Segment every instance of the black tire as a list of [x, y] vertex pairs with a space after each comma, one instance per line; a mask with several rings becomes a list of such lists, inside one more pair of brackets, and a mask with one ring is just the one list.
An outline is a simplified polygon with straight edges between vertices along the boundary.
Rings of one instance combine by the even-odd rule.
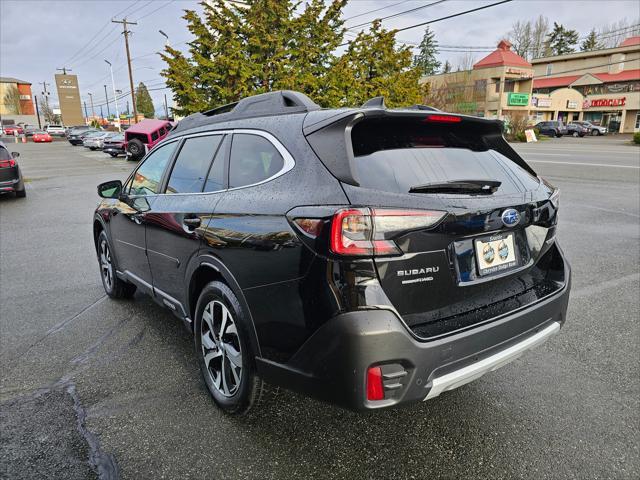
[[132, 159], [137, 160], [141, 159], [145, 153], [145, 147], [142, 141], [138, 139], [133, 139], [128, 142], [127, 149], [131, 155]]
[[[228, 414], [242, 415], [247, 413], [265, 400], [268, 392], [267, 386], [256, 374], [254, 354], [249, 338], [251, 325], [248, 313], [243, 309], [233, 291], [224, 283], [213, 280], [204, 287], [197, 302], [194, 329], [194, 342], [196, 355], [203, 378], [211, 396], [218, 407]], [[239, 374], [232, 358], [235, 358], [241, 366]], [[228, 315], [226, 321], [222, 322], [225, 307]], [[209, 320], [204, 319], [206, 308]], [[242, 361], [236, 359], [239, 352]], [[205, 361], [205, 357], [211, 357], [209, 361]], [[203, 342], [208, 344], [203, 347]]]
[[26, 188], [23, 187], [23, 188], [24, 189], [15, 191], [15, 194], [17, 198], [25, 198], [26, 196]]
[[[101, 278], [106, 294], [111, 297], [117, 299], [124, 299], [131, 298], [134, 294], [136, 290], [136, 286], [117, 277], [115, 264], [111, 253], [112, 249], [104, 229], [98, 236], [97, 249], [97, 253], [100, 269]], [[106, 246], [106, 252], [104, 249]]]
[[90, 147], [88, 148], [92, 151], [95, 151], [96, 149], [96, 147]]
[[113, 158], [117, 157], [119, 155], [116, 153], [110, 153], [110, 156]]

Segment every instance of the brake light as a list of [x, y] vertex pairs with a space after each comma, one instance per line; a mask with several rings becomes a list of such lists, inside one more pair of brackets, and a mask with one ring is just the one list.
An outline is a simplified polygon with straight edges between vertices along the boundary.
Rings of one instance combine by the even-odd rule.
[[14, 159], [10, 159], [8, 160], [4, 160], [0, 161], [0, 168], [10, 168], [15, 166], [16, 164], [16, 163]]
[[402, 252], [394, 240], [399, 234], [414, 230], [430, 228], [439, 222], [447, 213], [440, 211], [371, 208], [352, 208], [337, 211], [334, 215], [331, 226], [330, 249], [334, 254], [349, 256], [384, 256], [401, 255]]
[[367, 371], [367, 383], [366, 381], [367, 400], [371, 401], [382, 400], [384, 399], [384, 391], [381, 367], [370, 367]]
[[451, 115], [443, 115], [434, 114], [430, 115], [427, 115], [424, 121], [427, 122], [452, 123], [459, 123], [462, 121], [462, 117]]

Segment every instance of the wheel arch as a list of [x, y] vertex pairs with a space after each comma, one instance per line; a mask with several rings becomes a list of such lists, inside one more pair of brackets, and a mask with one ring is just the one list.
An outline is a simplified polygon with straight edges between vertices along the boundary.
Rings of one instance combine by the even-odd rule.
[[225, 284], [230, 288], [237, 298], [241, 306], [246, 312], [250, 323], [249, 330], [250, 342], [254, 351], [257, 356], [261, 356], [261, 351], [257, 333], [251, 310], [241, 288], [233, 275], [222, 262], [222, 261], [213, 255], [209, 254], [202, 254], [193, 259], [187, 270], [187, 277], [189, 281], [185, 291], [186, 309], [192, 320], [192, 330], [195, 323], [195, 311], [199, 295], [205, 285], [212, 281], [219, 281]]

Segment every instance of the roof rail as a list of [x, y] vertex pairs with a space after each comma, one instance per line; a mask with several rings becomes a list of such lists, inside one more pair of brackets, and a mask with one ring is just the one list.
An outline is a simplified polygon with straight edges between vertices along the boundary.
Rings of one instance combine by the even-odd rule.
[[381, 108], [386, 109], [386, 106], [384, 100], [384, 96], [379, 96], [372, 98], [365, 102], [361, 107], [362, 108]]
[[284, 90], [282, 91], [275, 91], [243, 98], [237, 102], [231, 103], [201, 113], [206, 116], [212, 116], [225, 113], [230, 113], [229, 119], [266, 114], [277, 114], [307, 112], [320, 109], [320, 106], [313, 102], [310, 98], [303, 94], [295, 91]]

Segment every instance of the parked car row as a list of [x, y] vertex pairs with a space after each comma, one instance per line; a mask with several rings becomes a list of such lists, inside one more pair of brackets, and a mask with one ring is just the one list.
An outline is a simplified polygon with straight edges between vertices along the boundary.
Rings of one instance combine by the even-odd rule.
[[545, 121], [537, 123], [534, 128], [538, 129], [541, 135], [556, 137], [561, 137], [564, 135], [570, 135], [574, 137], [583, 137], [586, 135], [598, 136], [607, 134], [607, 128], [602, 126], [595, 125], [587, 121], [574, 121], [566, 125], [561, 121]]

